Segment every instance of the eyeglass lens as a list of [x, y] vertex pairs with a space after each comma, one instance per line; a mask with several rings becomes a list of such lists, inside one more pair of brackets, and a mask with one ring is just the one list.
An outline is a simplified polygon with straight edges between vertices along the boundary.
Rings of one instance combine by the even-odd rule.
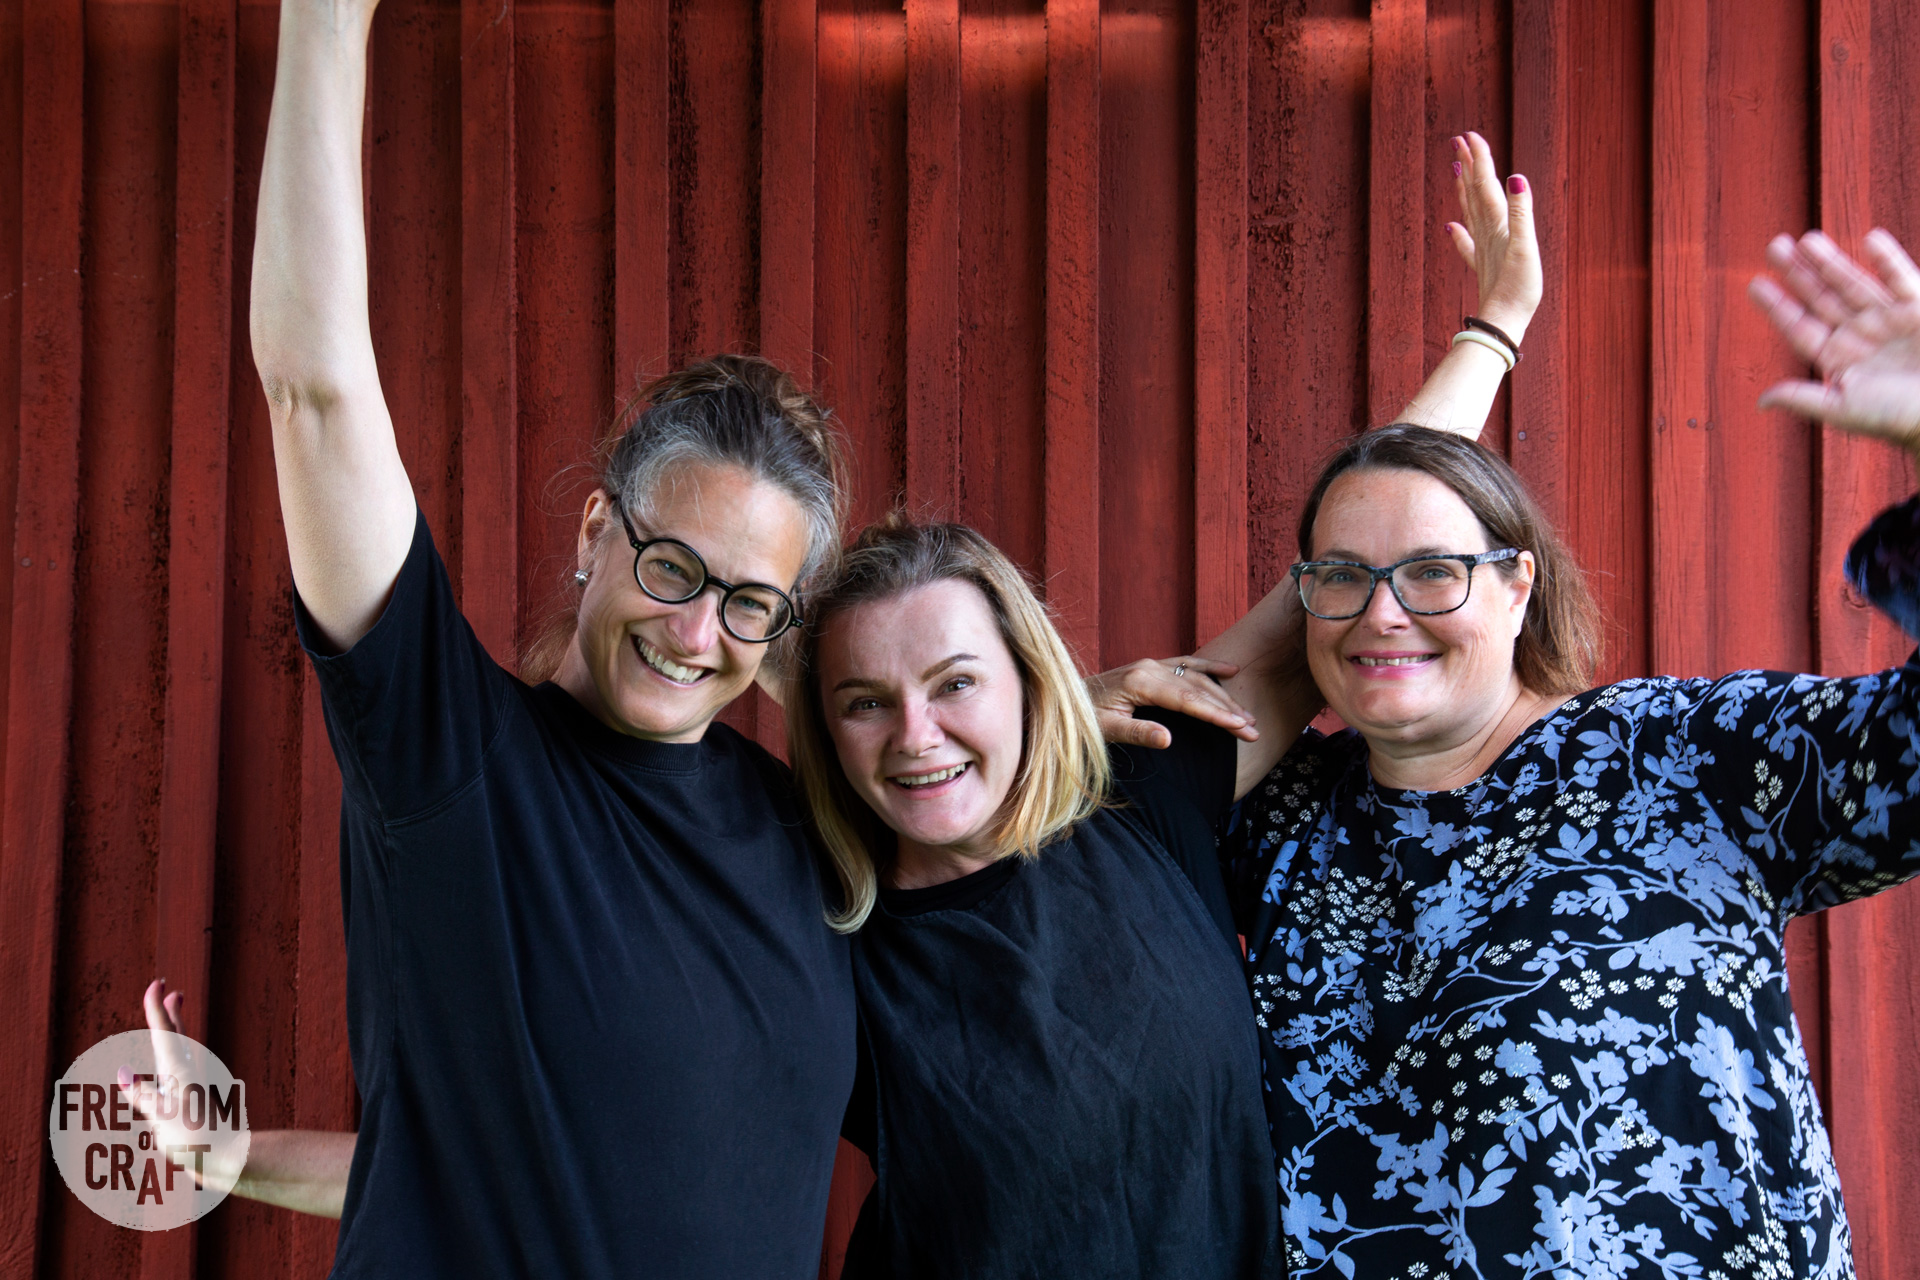
[[[1447, 612], [1461, 607], [1469, 596], [1471, 567], [1458, 560], [1434, 559], [1399, 565], [1390, 577], [1392, 588], [1401, 605], [1411, 612], [1427, 614]], [[1301, 572], [1299, 580], [1303, 604], [1316, 616], [1339, 619], [1362, 614], [1370, 601], [1374, 580], [1364, 569], [1349, 566], [1321, 564]]]
[[[708, 584], [708, 574], [691, 549], [671, 541], [650, 542], [640, 554], [635, 567], [636, 578], [648, 594], [665, 603], [683, 603], [694, 599]], [[726, 629], [738, 638], [750, 641], [763, 640], [786, 629], [793, 609], [789, 601], [776, 590], [754, 584], [744, 584], [727, 591], [722, 602], [721, 617]]]

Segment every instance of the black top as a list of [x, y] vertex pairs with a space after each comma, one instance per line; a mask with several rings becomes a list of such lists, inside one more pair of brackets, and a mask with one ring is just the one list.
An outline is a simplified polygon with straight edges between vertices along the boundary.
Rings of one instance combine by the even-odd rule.
[[297, 617], [317, 670], [345, 787], [342, 833], [351, 1049], [364, 1110], [340, 1228], [334, 1276], [815, 1277], [837, 1132], [854, 1070], [855, 1025], [847, 946], [823, 921], [823, 882], [782, 767], [752, 742], [716, 723], [697, 745], [642, 742], [605, 728], [555, 685], [528, 688], [494, 664], [458, 612], [423, 519], [381, 620], [347, 654], [323, 656], [303, 610]]
[[[1185, 866], [1224, 902], [1213, 832], [1231, 802], [1234, 740], [1184, 717], [1170, 717], [1176, 744], [1167, 752], [1117, 750], [1118, 800], [1029, 862], [1010, 858], [947, 885], [886, 892], [854, 946], [864, 1045], [878, 1080], [850, 1118], [848, 1136], [869, 1146], [879, 1179], [848, 1250], [847, 1278], [1150, 1277], [1232, 1278], [1279, 1275], [1278, 1209], [1245, 982], [1236, 945], [1182, 870]], [[1176, 861], [1155, 833], [1180, 841]]]
[[[1299, 1278], [1471, 1275], [1497, 1280], [1543, 1277], [1851, 1277], [1854, 1272], [1838, 1179], [1788, 992], [1783, 936], [1789, 918], [1876, 892], [1920, 873], [1920, 663], [1844, 680], [1746, 670], [1717, 679], [1634, 679], [1582, 694], [1527, 730], [1481, 778], [1452, 792], [1401, 791], [1376, 784], [1360, 736], [1307, 734], [1247, 802], [1246, 849], [1235, 875], [1251, 959], [1292, 1272]], [[1920, 632], [1920, 502], [1883, 514], [1848, 562], [1856, 586], [1909, 629]]]

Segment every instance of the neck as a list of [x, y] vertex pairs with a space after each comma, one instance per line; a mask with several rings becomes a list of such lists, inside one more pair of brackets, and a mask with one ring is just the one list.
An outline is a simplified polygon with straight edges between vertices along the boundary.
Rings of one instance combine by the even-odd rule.
[[998, 859], [990, 853], [982, 853], [951, 846], [926, 846], [903, 838], [898, 841], [896, 854], [888, 875], [890, 887], [897, 889], [920, 889], [950, 882], [986, 868]]
[[1423, 791], [1444, 791], [1466, 785], [1483, 775], [1529, 727], [1565, 702], [1567, 697], [1536, 694], [1520, 685], [1516, 678], [1491, 712], [1466, 732], [1442, 741], [1419, 739], [1403, 740], [1368, 734], [1370, 772], [1380, 785], [1396, 789]]

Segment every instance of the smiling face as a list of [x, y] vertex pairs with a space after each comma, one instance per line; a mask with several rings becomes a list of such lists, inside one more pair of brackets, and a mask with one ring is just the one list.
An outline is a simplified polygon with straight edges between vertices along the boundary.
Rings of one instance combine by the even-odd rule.
[[[575, 639], [554, 679], [605, 724], [634, 736], [663, 741], [698, 742], [714, 716], [752, 683], [768, 646], [736, 640], [719, 625], [720, 591], [712, 587], [684, 604], [663, 604], [644, 593], [633, 576], [634, 552], [604, 490], [588, 500], [579, 537], [579, 565], [589, 576], [581, 600]], [[803, 508], [782, 490], [731, 466], [695, 466], [679, 471], [654, 499], [648, 524], [634, 523], [639, 537], [674, 537], [695, 549], [714, 576], [735, 583], [759, 582], [789, 590], [806, 559], [808, 528]]]
[[[1532, 554], [1523, 552], [1511, 577], [1492, 564], [1474, 568], [1468, 602], [1455, 612], [1418, 616], [1403, 609], [1385, 582], [1378, 584], [1364, 614], [1342, 621], [1307, 618], [1307, 647], [1312, 674], [1336, 714], [1372, 739], [1445, 745], [1470, 736], [1510, 706], [1519, 689], [1513, 666], [1514, 643], [1522, 628], [1533, 572]], [[1441, 481], [1416, 470], [1373, 468], [1346, 472], [1329, 486], [1313, 527], [1313, 557], [1384, 566], [1415, 555], [1491, 551], [1484, 529], [1463, 500]]]
[[997, 856], [992, 834], [1022, 764], [1024, 695], [1020, 675], [984, 593], [971, 582], [945, 579], [886, 600], [855, 606], [832, 618], [820, 642], [818, 668], [825, 719], [845, 775], [857, 793], [900, 838], [900, 857], [977, 861]]

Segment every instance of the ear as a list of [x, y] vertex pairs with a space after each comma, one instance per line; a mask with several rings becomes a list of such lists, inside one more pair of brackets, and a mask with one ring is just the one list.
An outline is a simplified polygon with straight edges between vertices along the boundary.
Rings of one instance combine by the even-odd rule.
[[1536, 575], [1536, 562], [1532, 553], [1523, 550], [1514, 562], [1517, 567], [1512, 577], [1506, 580], [1506, 588], [1509, 593], [1511, 625], [1513, 635], [1517, 640], [1522, 630]]
[[598, 544], [610, 525], [615, 522], [611, 497], [603, 488], [596, 488], [586, 501], [578, 534], [576, 551], [578, 569], [591, 574], [595, 568]]

